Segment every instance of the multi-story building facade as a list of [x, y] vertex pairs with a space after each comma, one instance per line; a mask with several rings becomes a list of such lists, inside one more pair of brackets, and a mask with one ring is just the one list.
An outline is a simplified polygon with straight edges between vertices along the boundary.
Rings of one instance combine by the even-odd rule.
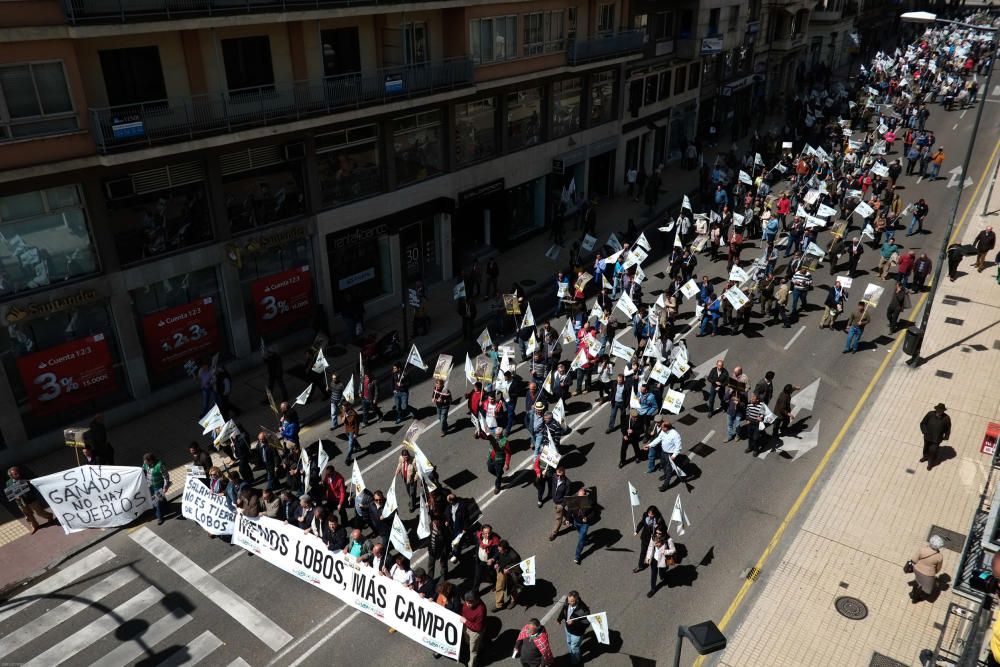
[[859, 50], [859, 38], [853, 26], [858, 13], [858, 3], [851, 0], [818, 0], [810, 16], [807, 37], [809, 45], [808, 66], [815, 66], [823, 62], [832, 72], [845, 72], [847, 67]]
[[811, 0], [764, 0], [761, 19], [760, 35], [755, 56], [755, 69], [765, 77], [764, 95], [767, 101], [778, 101], [786, 94], [795, 90], [797, 79], [803, 77], [805, 72], [808, 42], [807, 38], [810, 15], [815, 3]]
[[[508, 248], [547, 226], [564, 187], [573, 180], [578, 191], [606, 195], [622, 187], [624, 87], [633, 61], [643, 58], [644, 34], [629, 27], [629, 0], [592, 1], [355, 3], [285, 0], [11, 0], [0, 14], [0, 312], [1, 462], [19, 460], [57, 444], [62, 427], [102, 411], [120, 419], [195, 388], [192, 372], [217, 354], [236, 368], [253, 360], [261, 343], [298, 342], [318, 316], [338, 328], [338, 316], [351, 303], [363, 303], [369, 314], [397, 307], [409, 280], [448, 281], [482, 248]], [[693, 132], [697, 92], [686, 76], [678, 87], [675, 67], [649, 101], [688, 104], [680, 117], [684, 132]]]

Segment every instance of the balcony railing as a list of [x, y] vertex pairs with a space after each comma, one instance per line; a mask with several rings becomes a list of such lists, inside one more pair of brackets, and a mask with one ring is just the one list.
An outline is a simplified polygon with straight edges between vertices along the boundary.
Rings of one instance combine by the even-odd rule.
[[639, 30], [631, 30], [605, 36], [598, 36], [574, 40], [567, 51], [568, 62], [573, 65], [640, 52], [644, 46], [644, 32]]
[[298, 82], [289, 87], [270, 86], [154, 101], [106, 108], [90, 109], [91, 126], [98, 148], [104, 153], [156, 144], [178, 142], [206, 136], [225, 134], [255, 126], [272, 125], [358, 108], [380, 105], [471, 85], [473, 81], [473, 65], [470, 58], [464, 57], [432, 64], [390, 67], [373, 71], [327, 77], [319, 82]]
[[290, 12], [324, 8], [339, 8], [355, 6], [386, 5], [404, 4], [412, 0], [63, 0], [64, 11], [69, 22], [74, 24], [122, 23], [242, 14]]

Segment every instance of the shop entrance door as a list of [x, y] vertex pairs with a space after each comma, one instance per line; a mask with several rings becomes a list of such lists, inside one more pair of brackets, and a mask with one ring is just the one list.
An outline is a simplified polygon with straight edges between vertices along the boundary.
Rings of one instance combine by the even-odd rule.
[[589, 171], [589, 194], [595, 194], [605, 198], [609, 198], [613, 196], [614, 192], [613, 172], [615, 161], [615, 151], [612, 151], [596, 156], [590, 159]]

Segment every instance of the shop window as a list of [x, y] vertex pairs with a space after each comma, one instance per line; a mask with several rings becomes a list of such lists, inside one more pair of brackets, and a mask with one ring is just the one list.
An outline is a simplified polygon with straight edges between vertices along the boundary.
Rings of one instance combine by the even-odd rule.
[[662, 101], [668, 99], [670, 95], [671, 85], [671, 69], [667, 69], [659, 73], [659, 100]]
[[146, 362], [151, 383], [157, 387], [194, 376], [200, 365], [211, 363], [212, 357], [228, 350], [227, 339], [222, 318], [224, 308], [216, 270], [212, 267], [164, 279], [132, 291], [131, 296], [144, 348]]
[[359, 304], [392, 293], [392, 270], [389, 239], [385, 225], [373, 224], [326, 236], [326, 242], [331, 278], [334, 307], [337, 312], [342, 312], [349, 302]]
[[523, 16], [524, 30], [524, 55], [535, 55], [560, 51], [565, 48], [564, 37], [564, 11], [560, 10], [530, 13]]
[[615, 69], [594, 74], [591, 81], [591, 88], [590, 125], [594, 126], [611, 121], [616, 118], [615, 91], [617, 76]]
[[285, 160], [282, 146], [274, 145], [250, 149], [220, 156], [223, 190], [229, 226], [232, 233], [238, 233], [266, 225], [291, 219], [303, 215], [306, 209], [306, 199], [302, 161]]
[[220, 40], [229, 94], [236, 92], [259, 92], [259, 89], [269, 89], [273, 87], [274, 79], [269, 37], [265, 35]]
[[698, 63], [691, 63], [689, 66], [688, 83], [689, 81], [688, 90], [693, 90], [698, 88], [699, 82], [700, 67]]
[[474, 19], [470, 21], [470, 43], [472, 56], [475, 63], [483, 64], [507, 60], [517, 57], [517, 16], [505, 16]]
[[443, 170], [443, 130], [440, 110], [434, 110], [396, 118], [393, 121], [394, 134], [393, 141], [396, 173], [398, 184], [405, 184], [425, 179], [440, 174]]
[[298, 331], [312, 323], [316, 300], [311, 268], [313, 260], [309, 238], [302, 238], [279, 245], [267, 245], [253, 252], [247, 250], [242, 253], [239, 272], [250, 336], [255, 343], [262, 339], [266, 342]]
[[0, 140], [21, 138], [77, 130], [78, 124], [73, 103], [67, 84], [62, 61], [9, 65], [0, 67]]
[[325, 207], [336, 206], [382, 192], [383, 182], [379, 151], [377, 124], [367, 124], [315, 136], [322, 201]]
[[507, 236], [508, 242], [532, 233], [545, 226], [546, 218], [546, 177], [542, 177], [511, 188], [508, 192], [508, 199], [510, 214], [510, 221]]
[[102, 50], [98, 52], [109, 106], [115, 106], [165, 100], [167, 96], [158, 47], [154, 46]]
[[507, 99], [507, 115], [508, 149], [514, 150], [524, 147], [539, 144], [542, 139], [542, 128], [541, 117], [543, 102], [542, 88], [531, 88], [508, 94]]
[[127, 400], [128, 386], [117, 342], [116, 325], [106, 304], [97, 302], [70, 309], [46, 313], [44, 317], [24, 319], [0, 329], [0, 351], [16, 405], [29, 438], [39, 436], [78, 421], [88, 421], [94, 414]]
[[346, 27], [326, 30], [322, 30], [320, 35], [325, 76], [333, 76], [361, 72], [361, 65], [358, 27]]
[[679, 95], [685, 92], [686, 78], [687, 66], [680, 66], [675, 69], [674, 90], [674, 95]]
[[469, 164], [493, 156], [496, 152], [496, 98], [492, 97], [470, 102], [457, 104], [454, 109], [455, 119], [455, 156], [457, 164]]
[[97, 272], [98, 265], [82, 196], [78, 185], [69, 185], [0, 197], [0, 298]]
[[580, 130], [580, 112], [582, 81], [579, 77], [553, 83], [553, 137], [563, 136]]
[[207, 199], [203, 170], [198, 163], [185, 163], [148, 171], [135, 173], [120, 179], [105, 181], [106, 209], [121, 264], [130, 264], [179, 250], [211, 240], [212, 236], [210, 209]]

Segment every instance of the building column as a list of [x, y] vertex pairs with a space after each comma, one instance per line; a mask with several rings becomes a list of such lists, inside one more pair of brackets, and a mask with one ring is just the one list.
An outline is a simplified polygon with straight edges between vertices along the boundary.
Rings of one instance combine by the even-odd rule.
[[[20, 411], [16, 408], [17, 404], [4, 365], [0, 364], [0, 402], [12, 408], [0, 411], [0, 432], [9, 452], [17, 445], [23, 445], [29, 440], [20, 415]], [[19, 458], [15, 452], [11, 460], [15, 460]]]
[[145, 362], [145, 355], [132, 306], [130, 296], [126, 290], [113, 289], [108, 302], [113, 319], [117, 326], [117, 339], [120, 347], [122, 362], [126, 376], [132, 389], [133, 398], [146, 398], [152, 393], [152, 389]]
[[233, 355], [237, 358], [244, 358], [260, 345], [258, 340], [252, 344], [249, 337], [249, 328], [246, 321], [246, 311], [238, 268], [229, 261], [224, 261], [220, 263], [219, 278], [221, 285], [221, 293], [228, 319]]
[[443, 282], [451, 281], [454, 276], [453, 272], [452, 249], [452, 217], [450, 213], [442, 213], [437, 216], [435, 228], [439, 238], [438, 248], [441, 255], [441, 263], [440, 261]]

